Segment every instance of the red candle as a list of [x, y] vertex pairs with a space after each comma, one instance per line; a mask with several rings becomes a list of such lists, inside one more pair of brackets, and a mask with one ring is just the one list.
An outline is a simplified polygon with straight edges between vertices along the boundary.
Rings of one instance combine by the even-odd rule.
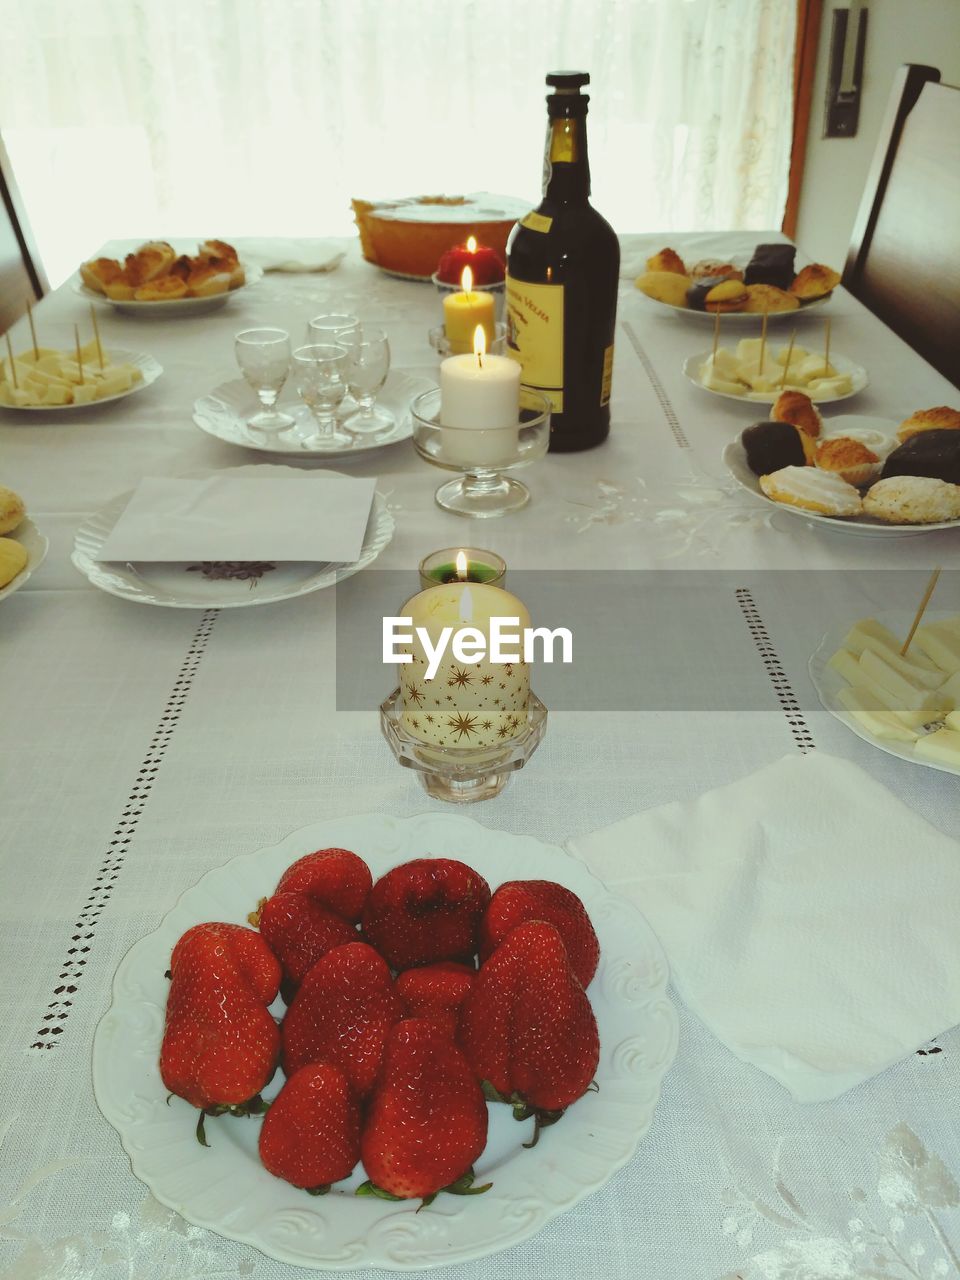
[[505, 276], [505, 266], [501, 258], [492, 248], [478, 244], [474, 236], [470, 236], [465, 244], [456, 246], [446, 251], [441, 257], [437, 270], [437, 279], [444, 283], [459, 284], [464, 266], [469, 266], [473, 274], [473, 282], [479, 286], [501, 282]]

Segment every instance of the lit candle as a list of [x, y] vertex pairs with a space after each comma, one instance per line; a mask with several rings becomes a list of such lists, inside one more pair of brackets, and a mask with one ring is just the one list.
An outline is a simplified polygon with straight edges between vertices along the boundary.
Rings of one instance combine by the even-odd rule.
[[518, 450], [521, 365], [508, 357], [486, 355], [485, 331], [478, 325], [474, 333], [474, 355], [450, 356], [442, 362], [440, 370], [440, 425], [444, 428], [442, 450], [443, 460], [467, 466], [506, 464], [515, 459]]
[[505, 575], [506, 563], [497, 553], [487, 550], [467, 547], [463, 548], [448, 548], [432, 552], [420, 562], [419, 571], [421, 587], [425, 589], [436, 585], [461, 581], [485, 583], [500, 585]]
[[445, 335], [454, 353], [467, 353], [471, 351], [474, 331], [478, 325], [484, 329], [488, 346], [492, 345], [495, 337], [495, 300], [490, 292], [473, 290], [473, 273], [470, 266], [464, 266], [461, 277], [461, 292], [448, 293], [443, 300], [444, 324]]
[[[432, 680], [425, 679], [429, 659], [414, 630], [414, 642], [397, 650], [411, 653], [413, 662], [400, 666], [401, 720], [408, 733], [426, 743], [444, 747], [475, 748], [492, 747], [516, 737], [526, 724], [529, 699], [529, 668], [524, 662], [492, 663], [488, 655], [472, 663], [457, 661], [449, 645]], [[405, 603], [399, 614], [427, 632], [431, 645], [436, 645], [444, 627], [476, 629], [488, 652], [492, 618], [516, 618], [519, 622], [504, 628], [512, 637], [531, 625], [529, 612], [517, 597], [495, 586], [471, 583], [453, 583], [424, 590]], [[522, 639], [515, 645], [503, 645], [522, 656]]]

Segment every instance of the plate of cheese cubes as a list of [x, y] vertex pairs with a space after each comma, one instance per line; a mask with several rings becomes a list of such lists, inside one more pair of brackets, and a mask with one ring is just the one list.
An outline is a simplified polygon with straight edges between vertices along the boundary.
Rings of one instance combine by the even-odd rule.
[[164, 370], [151, 355], [124, 350], [99, 348], [94, 339], [84, 347], [61, 350], [40, 346], [15, 354], [13, 371], [9, 358], [0, 358], [0, 408], [49, 411], [69, 410], [118, 400], [143, 389], [155, 381]]
[[735, 400], [771, 404], [785, 391], [802, 391], [814, 403], [841, 401], [856, 395], [869, 384], [866, 369], [841, 355], [810, 350], [795, 344], [775, 345], [762, 338], [743, 338], [733, 347], [718, 346], [716, 352], [708, 351], [689, 357], [683, 365], [684, 376], [697, 386], [715, 395]]
[[810, 676], [823, 706], [861, 738], [899, 758], [960, 775], [960, 615], [928, 612], [904, 655], [899, 651], [914, 619], [908, 612], [886, 614], [833, 628], [822, 639], [809, 664]]

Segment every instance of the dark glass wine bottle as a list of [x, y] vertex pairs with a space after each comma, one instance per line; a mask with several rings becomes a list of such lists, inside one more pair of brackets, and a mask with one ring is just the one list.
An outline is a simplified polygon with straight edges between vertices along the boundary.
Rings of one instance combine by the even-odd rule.
[[548, 124], [542, 203], [513, 228], [507, 246], [506, 310], [508, 329], [508, 353], [521, 363], [523, 383], [546, 392], [553, 404], [550, 451], [579, 451], [601, 444], [608, 436], [619, 266], [619, 244], [614, 230], [589, 203], [590, 185], [586, 125], [589, 98], [579, 90], [590, 81], [587, 73], [565, 72], [548, 75]]

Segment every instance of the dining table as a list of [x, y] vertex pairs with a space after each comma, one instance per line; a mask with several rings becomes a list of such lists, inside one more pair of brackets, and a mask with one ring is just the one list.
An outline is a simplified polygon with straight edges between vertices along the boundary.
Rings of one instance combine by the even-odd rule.
[[[204, 315], [139, 318], [97, 305], [103, 345], [150, 353], [164, 369], [153, 385], [110, 405], [44, 413], [0, 409], [0, 483], [20, 493], [50, 552], [23, 587], [0, 601], [0, 836], [4, 927], [0, 1080], [0, 1252], [9, 1280], [155, 1280], [308, 1275], [246, 1243], [193, 1224], [150, 1194], [96, 1103], [90, 1074], [94, 1037], [122, 959], [205, 874], [323, 820], [446, 812], [394, 758], [382, 737], [377, 707], [389, 676], [372, 668], [365, 702], [346, 615], [376, 574], [400, 602], [418, 590], [417, 563], [435, 548], [491, 547], [508, 563], [507, 586], [522, 597], [545, 574], [572, 592], [578, 579], [612, 600], [591, 639], [589, 608], [577, 616], [574, 663], [564, 678], [532, 676], [550, 710], [542, 745], [502, 793], [465, 811], [483, 826], [559, 846], [626, 816], [723, 786], [790, 754], [824, 753], [853, 762], [946, 836], [960, 840], [957, 775], [896, 758], [855, 735], [818, 703], [807, 664], [828, 627], [917, 603], [932, 569], [943, 569], [935, 605], [956, 612], [960, 541], [956, 529], [875, 539], [816, 524], [744, 491], [723, 465], [723, 447], [764, 409], [712, 396], [683, 377], [683, 361], [712, 345], [712, 325], [659, 307], [633, 287], [647, 255], [669, 243], [686, 257], [746, 253], [779, 232], [624, 234], [609, 439], [587, 453], [550, 454], [523, 473], [530, 505], [497, 521], [466, 521], [434, 504], [439, 474], [407, 440], [322, 465], [353, 476], [373, 477], [396, 528], [373, 566], [334, 587], [255, 607], [165, 608], [121, 598], [93, 585], [71, 560], [78, 526], [147, 477], [187, 476], [273, 462], [313, 471], [316, 459], [280, 458], [217, 440], [194, 424], [194, 401], [237, 377], [233, 335], [250, 326], [280, 326], [298, 339], [318, 312], [351, 312], [388, 333], [393, 371], [435, 385], [440, 361], [426, 334], [442, 318], [435, 286], [384, 274], [345, 239], [343, 260], [329, 272], [271, 272]], [[550, 1217], [535, 1234], [493, 1240], [488, 1255], [449, 1266], [453, 1277], [702, 1280], [813, 1280], [960, 1277], [960, 1036], [955, 1028], [831, 1102], [797, 1103], [781, 1085], [728, 1050], [672, 991], [680, 1031], [675, 1055], [634, 1155], [599, 1188]], [[829, 314], [832, 349], [864, 366], [870, 383], [851, 403], [823, 408], [901, 421], [918, 408], [958, 402], [958, 391], [841, 287], [826, 305], [768, 330], [820, 351]], [[33, 307], [40, 344], [62, 348], [90, 335], [90, 306], [69, 280]], [[577, 668], [577, 638], [613, 654], [637, 679], [612, 684]], [[682, 617], [690, 643], [678, 658], [663, 639], [681, 628], [617, 622], [622, 614]], [[14, 349], [30, 345], [26, 316], [11, 332]], [[748, 334], [723, 320], [721, 342]]]

